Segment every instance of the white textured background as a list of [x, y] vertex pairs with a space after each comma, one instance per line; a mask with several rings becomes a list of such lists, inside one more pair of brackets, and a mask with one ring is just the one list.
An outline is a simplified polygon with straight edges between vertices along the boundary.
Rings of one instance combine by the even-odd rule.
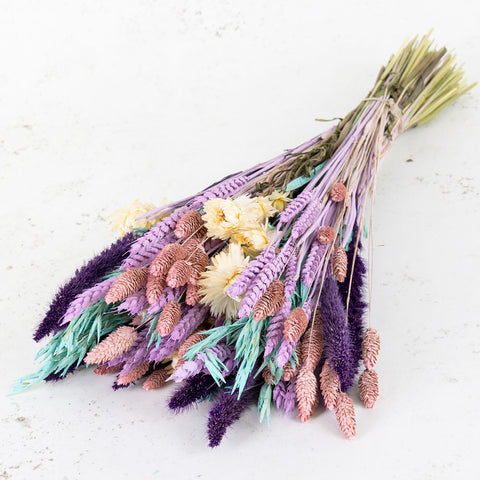
[[480, 342], [479, 337], [479, 167], [480, 86], [462, 98], [432, 123], [402, 136], [387, 156], [380, 173], [375, 222], [374, 323], [384, 341], [378, 367], [382, 394], [373, 412], [362, 408], [355, 392], [358, 432], [355, 441], [344, 440], [331, 413], [322, 411], [306, 424], [274, 412], [271, 427], [258, 423], [254, 407], [245, 414], [215, 451], [206, 448], [206, 405], [177, 418], [164, 407], [173, 388], [147, 393], [137, 387], [114, 393], [108, 379], [84, 370], [58, 384], [40, 385], [18, 396], [5, 397], [13, 380], [36, 369], [33, 359], [37, 347], [30, 338], [56, 288], [81, 264], [113, 240], [106, 216], [137, 198], [147, 200], [178, 199], [229, 173], [260, 162], [315, 135], [326, 127], [313, 119], [345, 115], [369, 91], [379, 68], [408, 36], [435, 28], [434, 38], [456, 51], [471, 80], [480, 80], [480, 15], [477, 1], [286, 1], [59, 1], [1, 0], [0, 5], [0, 221], [1, 228], [0, 359], [1, 370], [0, 479], [196, 479], [285, 478], [478, 479]]

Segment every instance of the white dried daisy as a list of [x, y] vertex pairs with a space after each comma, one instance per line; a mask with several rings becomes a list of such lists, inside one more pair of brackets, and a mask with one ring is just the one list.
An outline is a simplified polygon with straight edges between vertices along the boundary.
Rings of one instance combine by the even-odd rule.
[[240, 297], [233, 298], [229, 297], [227, 292], [233, 283], [247, 266], [249, 259], [245, 256], [241, 246], [237, 243], [230, 243], [226, 248], [212, 258], [212, 263], [208, 266], [206, 271], [202, 273], [198, 283], [200, 287], [199, 293], [202, 297], [200, 301], [204, 304], [209, 306], [212, 314], [215, 316], [220, 316], [224, 314], [227, 319], [236, 318], [240, 304]]

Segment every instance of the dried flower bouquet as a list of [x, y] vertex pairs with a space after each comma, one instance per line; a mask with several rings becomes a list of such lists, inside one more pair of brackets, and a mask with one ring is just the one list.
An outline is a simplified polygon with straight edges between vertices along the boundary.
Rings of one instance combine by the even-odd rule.
[[320, 404], [334, 411], [341, 430], [349, 439], [355, 435], [356, 426], [353, 402], [348, 393], [357, 377], [360, 396], [366, 408], [372, 408], [379, 394], [378, 377], [374, 369], [381, 344], [369, 312], [371, 288], [365, 283], [372, 256], [371, 222], [377, 172], [381, 160], [395, 139], [408, 128], [424, 124], [471, 87], [465, 82], [463, 72], [444, 48], [436, 49], [428, 35], [405, 44], [380, 71], [375, 85], [364, 100], [335, 126], [311, 140], [267, 162], [224, 179], [196, 195], [145, 213], [144, 205], [138, 202], [116, 219], [124, 236], [76, 272], [73, 278], [60, 289], [35, 334], [35, 341], [53, 333], [51, 340], [38, 352], [43, 364], [37, 373], [21, 378], [13, 389], [17, 392], [41, 380], [59, 380], [83, 364], [96, 365], [95, 374], [115, 374], [114, 389], [140, 383], [145, 390], [155, 390], [170, 381], [182, 383], [171, 398], [168, 406], [176, 412], [205, 399], [213, 400], [208, 422], [209, 445], [218, 446], [225, 432], [249, 404], [256, 401], [261, 419], [270, 417], [271, 404], [288, 412], [297, 409], [300, 420], [306, 421]]

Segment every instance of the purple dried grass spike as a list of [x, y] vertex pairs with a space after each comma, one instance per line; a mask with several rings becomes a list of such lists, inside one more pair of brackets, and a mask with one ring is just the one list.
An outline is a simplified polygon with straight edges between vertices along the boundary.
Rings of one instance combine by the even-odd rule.
[[294, 199], [280, 215], [279, 220], [279, 224], [285, 224], [291, 221], [298, 213], [304, 209], [307, 204], [311, 201], [313, 195], [311, 191], [304, 191]]
[[127, 311], [130, 315], [134, 316], [138, 314], [145, 308], [149, 305], [146, 296], [146, 292], [145, 288], [139, 289], [139, 291], [128, 297], [118, 306], [118, 311]]
[[[287, 285], [294, 289], [298, 278], [298, 260], [296, 255], [293, 255], [288, 261], [285, 271], [285, 287], [287, 290]], [[293, 290], [289, 295], [293, 294]], [[286, 294], [287, 296], [287, 291]]]
[[248, 379], [244, 390], [239, 399], [236, 392], [232, 394], [228, 389], [222, 389], [215, 399], [214, 403], [209, 413], [208, 426], [209, 447], [213, 448], [219, 445], [228, 427], [238, 420], [245, 409], [257, 398], [260, 386], [255, 384], [254, 376], [252, 374]]
[[159, 253], [164, 239], [172, 234], [178, 220], [189, 209], [186, 207], [182, 207], [161, 220], [133, 244], [126, 262], [143, 262], [144, 258], [154, 256]]
[[89, 306], [101, 299], [105, 297], [111, 286], [115, 283], [116, 277], [112, 277], [103, 281], [88, 289], [76, 297], [74, 301], [69, 306], [61, 322], [61, 326], [65, 325], [76, 318]]
[[225, 198], [229, 197], [233, 195], [243, 188], [248, 182], [248, 178], [243, 176], [229, 179], [214, 186], [208, 189], [195, 198], [194, 202], [201, 205], [198, 206], [199, 209], [203, 204], [206, 201], [213, 198]]
[[279, 409], [283, 407], [284, 399], [286, 392], [286, 388], [287, 386], [285, 380], [281, 379], [280, 380], [274, 388], [273, 387], [272, 398], [276, 405], [276, 408]]
[[287, 384], [285, 393], [284, 397], [283, 406], [285, 412], [288, 413], [292, 411], [295, 407], [296, 403], [296, 377], [293, 377]]
[[[285, 287], [284, 294], [286, 299], [290, 299], [290, 297], [294, 294], [299, 275], [299, 268], [297, 256], [293, 255], [290, 259], [285, 270], [285, 274], [284, 287]], [[291, 302], [289, 300], [288, 305], [289, 311], [291, 306]]]
[[179, 388], [177, 390], [170, 399], [168, 405], [170, 409], [178, 413], [199, 401], [204, 399], [218, 389], [217, 385], [211, 377], [202, 373], [200, 373], [186, 380], [185, 384]]
[[[362, 351], [361, 347], [364, 331], [363, 319], [368, 303], [364, 300], [365, 296], [365, 278], [367, 270], [364, 260], [360, 255], [362, 246], [359, 240], [357, 254], [354, 267], [348, 312], [348, 324], [352, 345], [352, 367], [349, 374], [354, 375], [345, 382], [346, 387], [349, 388], [353, 382], [354, 377], [358, 371], [362, 355]], [[350, 280], [352, 274], [351, 267], [353, 263], [355, 244], [355, 240], [358, 233], [358, 229], [355, 225], [353, 232], [353, 237], [354, 241], [350, 244], [350, 248], [347, 252], [348, 266], [347, 276], [346, 280], [339, 285], [340, 292], [344, 305], [346, 305]]]
[[249, 263], [246, 269], [242, 273], [238, 279], [233, 283], [228, 292], [231, 297], [235, 297], [244, 293], [248, 288], [257, 275], [261, 272], [264, 266], [268, 264], [274, 260], [276, 255], [274, 247], [270, 246], [265, 249], [257, 258]]
[[271, 353], [282, 339], [283, 333], [284, 323], [290, 311], [291, 307], [291, 300], [287, 296], [287, 299], [277, 314], [273, 316], [269, 324], [267, 329], [265, 350], [264, 351], [264, 358], [271, 354]]
[[319, 267], [322, 260], [327, 250], [328, 246], [327, 244], [320, 244], [316, 239], [312, 244], [311, 248], [304, 265], [302, 272], [301, 280], [303, 284], [310, 288], [315, 278], [319, 272]]
[[319, 199], [314, 199], [305, 209], [298, 219], [297, 219], [293, 225], [291, 233], [291, 238], [296, 239], [303, 235], [313, 222], [318, 216], [319, 210]]
[[272, 262], [275, 266], [276, 271], [279, 272], [283, 269], [289, 260], [294, 257], [295, 245], [289, 240], [282, 248], [279, 254], [275, 258]]
[[249, 180], [246, 176], [239, 176], [224, 182], [221, 186], [222, 192], [223, 190], [223, 195], [229, 196], [234, 194], [244, 187], [248, 184]]
[[179, 218], [188, 211], [188, 208], [183, 207], [164, 218], [147, 232], [132, 245], [129, 255], [122, 266], [123, 269], [134, 267], [142, 267], [150, 264], [166, 244], [176, 240], [172, 233]]
[[90, 288], [100, 281], [106, 274], [112, 271], [120, 265], [136, 236], [134, 233], [128, 233], [127, 235], [113, 243], [110, 247], [104, 250], [82, 267], [76, 270], [74, 275], [64, 286], [59, 289], [44, 318], [37, 328], [34, 335], [34, 340], [37, 342], [51, 333], [56, 333], [63, 328], [60, 323], [71, 302], [86, 289]]
[[340, 295], [337, 281], [328, 274], [325, 279], [320, 297], [320, 307], [322, 314], [322, 329], [324, 340], [324, 347], [326, 358], [330, 359], [335, 370], [339, 377], [342, 391], [347, 391], [351, 384], [356, 371], [352, 355], [352, 343], [344, 306]]
[[295, 348], [297, 342], [292, 342], [288, 341], [284, 338], [283, 338], [280, 346], [276, 356], [277, 364], [282, 369], [290, 359]]
[[159, 347], [153, 348], [150, 353], [149, 357], [149, 361], [157, 363], [174, 353], [181, 345], [205, 319], [207, 317], [209, 308], [198, 304], [193, 307], [188, 309], [182, 318], [171, 333], [167, 336], [162, 338]]

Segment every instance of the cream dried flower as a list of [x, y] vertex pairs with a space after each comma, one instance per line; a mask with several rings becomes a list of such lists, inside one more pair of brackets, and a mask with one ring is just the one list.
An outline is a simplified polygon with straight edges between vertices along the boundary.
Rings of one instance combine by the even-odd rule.
[[138, 219], [139, 217], [156, 208], [156, 206], [151, 202], [142, 202], [137, 199], [128, 206], [119, 209], [109, 216], [112, 222], [111, 230], [124, 236], [124, 235], [133, 230], [139, 228], [150, 228], [162, 217], [158, 217], [153, 221], [145, 222], [145, 219]]
[[246, 254], [256, 256], [270, 243], [271, 233], [268, 228], [268, 222], [260, 225], [257, 228], [243, 229], [233, 234], [232, 241], [240, 244], [244, 250]]
[[277, 214], [277, 210], [273, 205], [271, 201], [268, 197], [260, 196], [256, 197], [255, 196], [255, 200], [257, 204], [258, 204], [262, 211], [263, 217], [266, 218], [272, 217], [276, 212]]
[[213, 315], [218, 316], [225, 314], [227, 319], [236, 318], [240, 304], [240, 298], [230, 298], [227, 293], [232, 284], [246, 267], [249, 261], [238, 243], [230, 243], [229, 246], [213, 257], [206, 271], [201, 274], [198, 284], [200, 288], [199, 292], [202, 297], [200, 302], [209, 306]]
[[241, 208], [230, 199], [219, 199], [218, 198], [209, 200], [204, 203], [204, 212], [203, 219], [207, 228], [209, 237], [218, 238], [224, 240], [228, 239], [240, 226], [242, 212]]
[[240, 210], [240, 221], [239, 228], [249, 228], [254, 227], [264, 221], [266, 217], [264, 207], [261, 202], [257, 201], [258, 197], [250, 197], [246, 195], [242, 195], [233, 200], [235, 204]]
[[280, 212], [284, 211], [288, 203], [290, 202], [289, 193], [276, 190], [274, 190], [268, 197], [268, 199], [271, 203], [274, 209], [278, 212]]

